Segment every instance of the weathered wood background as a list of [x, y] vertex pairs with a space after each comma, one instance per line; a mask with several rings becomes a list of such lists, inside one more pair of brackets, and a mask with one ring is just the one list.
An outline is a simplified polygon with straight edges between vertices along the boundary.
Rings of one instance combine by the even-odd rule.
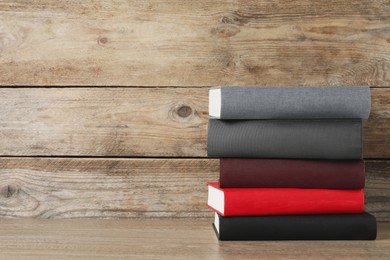
[[0, 217], [70, 218], [75, 217], [187, 217], [200, 218], [213, 216], [204, 206], [206, 199], [206, 181], [216, 180], [219, 167], [217, 159], [206, 159], [207, 127], [207, 87], [215, 85], [372, 85], [372, 113], [364, 128], [364, 155], [367, 160], [366, 208], [381, 220], [390, 221], [390, 0], [359, 1], [324, 0], [216, 1], [162, 1], [118, 0], [114, 1], [36, 0], [6, 0], [0, 3]]

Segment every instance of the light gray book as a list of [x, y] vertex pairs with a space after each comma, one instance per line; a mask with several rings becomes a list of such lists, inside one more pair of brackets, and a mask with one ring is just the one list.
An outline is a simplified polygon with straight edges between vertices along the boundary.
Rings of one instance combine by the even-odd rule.
[[208, 126], [208, 156], [213, 157], [268, 158], [314, 159], [362, 159], [362, 120], [220, 120], [210, 119]]
[[361, 119], [367, 119], [369, 116], [371, 103], [370, 88], [365, 86], [357, 87], [298, 87], [214, 87], [209, 90], [209, 117], [217, 119], [340, 119], [344, 118]]

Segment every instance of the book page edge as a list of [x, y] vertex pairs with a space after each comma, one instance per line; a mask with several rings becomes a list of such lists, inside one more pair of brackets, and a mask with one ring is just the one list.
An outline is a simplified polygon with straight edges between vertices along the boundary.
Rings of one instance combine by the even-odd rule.
[[209, 89], [209, 117], [219, 119], [221, 115], [221, 88], [213, 88]]

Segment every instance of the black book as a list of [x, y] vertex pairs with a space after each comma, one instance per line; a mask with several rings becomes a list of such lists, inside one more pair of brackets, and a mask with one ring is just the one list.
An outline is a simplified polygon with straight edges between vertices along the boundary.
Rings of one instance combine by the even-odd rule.
[[359, 214], [333, 214], [311, 215], [284, 215], [262, 216], [251, 216], [223, 217], [216, 213], [213, 226], [219, 240], [313, 240], [375, 240], [377, 232], [376, 218], [367, 212]]

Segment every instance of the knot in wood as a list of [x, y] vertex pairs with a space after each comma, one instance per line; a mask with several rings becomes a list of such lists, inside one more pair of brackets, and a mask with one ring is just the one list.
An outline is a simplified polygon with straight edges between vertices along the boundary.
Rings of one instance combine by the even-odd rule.
[[233, 23], [232, 19], [226, 16], [222, 17], [222, 18], [221, 22], [224, 23]]
[[247, 17], [243, 17], [242, 15], [237, 12], [232, 12], [234, 13], [228, 13], [221, 18], [221, 23], [226, 24], [231, 24], [235, 25], [240, 26], [247, 24], [249, 20]]
[[103, 45], [107, 43], [108, 43], [108, 38], [106, 37], [99, 37], [97, 41], [97, 42], [99, 45]]
[[179, 107], [177, 111], [177, 112], [179, 116], [184, 118], [190, 116], [192, 113], [192, 108], [186, 105], [182, 105], [184, 106]]
[[15, 185], [10, 184], [8, 185], [7, 185], [0, 190], [0, 193], [2, 197], [6, 198], [10, 198], [16, 194], [18, 193], [19, 189], [19, 187]]

